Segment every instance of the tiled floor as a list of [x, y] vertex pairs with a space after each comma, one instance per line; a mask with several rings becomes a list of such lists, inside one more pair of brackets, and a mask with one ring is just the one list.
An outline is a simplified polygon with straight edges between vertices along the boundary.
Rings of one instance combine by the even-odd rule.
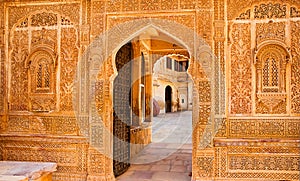
[[127, 172], [117, 178], [118, 181], [190, 181], [191, 179], [190, 175], [192, 168], [192, 146], [191, 142], [192, 126], [192, 113], [188, 111], [186, 112], [172, 113], [160, 115], [153, 120], [153, 142], [146, 147], [143, 151], [134, 158], [132, 157], [131, 166]]

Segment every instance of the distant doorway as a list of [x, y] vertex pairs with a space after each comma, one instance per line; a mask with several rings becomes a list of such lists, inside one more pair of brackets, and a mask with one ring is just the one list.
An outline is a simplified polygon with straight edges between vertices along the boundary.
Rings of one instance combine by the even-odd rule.
[[168, 85], [165, 89], [165, 103], [166, 113], [171, 112], [172, 112], [172, 88], [169, 86]]

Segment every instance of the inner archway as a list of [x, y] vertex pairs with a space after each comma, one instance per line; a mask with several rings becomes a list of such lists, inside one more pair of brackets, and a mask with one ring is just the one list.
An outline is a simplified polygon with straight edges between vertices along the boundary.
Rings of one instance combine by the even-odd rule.
[[[158, 172], [160, 171], [157, 165], [164, 166], [164, 174], [175, 175], [183, 180], [191, 180], [190, 176], [192, 165], [192, 144], [191, 140], [192, 130], [192, 110], [180, 111], [188, 108], [183, 106], [187, 102], [188, 92], [187, 94], [189, 76], [187, 72], [189, 58], [190, 56], [188, 50], [179, 42], [173, 39], [166, 34], [153, 28], [149, 28], [142, 32], [118, 49], [113, 59], [117, 74], [114, 80], [113, 99], [114, 116], [113, 127], [114, 138], [113, 151], [114, 174], [118, 180], [127, 179], [138, 179], [134, 176], [124, 179], [128, 174], [121, 175], [129, 168], [130, 173], [134, 171], [138, 175], [140, 171], [135, 169], [140, 166], [151, 167]], [[166, 85], [159, 80], [163, 88], [164, 109], [163, 114], [155, 118], [153, 117], [154, 79], [153, 81], [155, 65], [162, 60], [163, 69], [156, 73], [161, 74], [171, 83]], [[166, 59], [171, 59], [171, 68], [166, 68], [168, 65]], [[173, 155], [181, 155], [183, 149], [186, 152], [184, 157], [178, 156], [174, 157]], [[169, 159], [170, 164], [162, 162], [163, 159]], [[151, 175], [153, 170], [143, 170]], [[126, 137], [120, 139], [120, 134]], [[155, 154], [161, 151], [164, 154]], [[120, 129], [120, 124], [125, 127]], [[172, 113], [172, 114], [165, 115], [164, 113]], [[166, 75], [162, 72], [168, 72]], [[119, 126], [115, 125], [120, 122]], [[131, 145], [128, 147], [123, 145]], [[119, 101], [122, 104], [118, 105]]]

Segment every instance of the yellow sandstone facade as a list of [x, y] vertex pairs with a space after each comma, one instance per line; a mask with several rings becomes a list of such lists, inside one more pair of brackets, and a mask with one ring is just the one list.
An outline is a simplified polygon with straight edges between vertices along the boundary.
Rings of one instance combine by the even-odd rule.
[[[53, 173], [53, 180], [115, 180], [115, 169], [119, 166], [113, 160], [116, 152], [115, 131], [124, 130], [130, 135], [130, 142], [139, 144], [131, 147], [131, 154], [135, 154], [151, 141], [151, 131], [153, 84], [153, 66], [160, 58], [174, 54], [188, 56], [189, 64], [188, 72], [193, 85], [193, 92], [191, 108], [193, 112], [193, 147], [192, 180], [299, 180], [300, 157], [300, 1], [296, 0], [170, 0], [64, 0], [39, 1], [21, 0], [11, 1], [5, 0], [0, 3], [0, 153], [0, 161], [30, 161], [53, 162], [58, 163], [57, 172]], [[128, 121], [134, 124], [129, 128], [117, 122], [116, 107], [123, 111], [125, 117], [131, 111], [137, 116]], [[132, 108], [127, 111], [128, 105], [121, 95], [122, 91], [131, 95], [130, 99]], [[132, 59], [129, 70], [122, 67]], [[121, 152], [127, 154], [122, 148], [127, 146], [119, 144]], [[131, 80], [132, 87], [123, 84]], [[132, 77], [120, 76], [123, 73]]]

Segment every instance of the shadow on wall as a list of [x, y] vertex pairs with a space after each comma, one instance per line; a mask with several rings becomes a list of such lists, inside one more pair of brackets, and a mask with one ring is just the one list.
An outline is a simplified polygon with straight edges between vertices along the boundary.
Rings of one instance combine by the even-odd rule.
[[153, 115], [155, 118], [158, 114], [159, 116], [160, 111], [160, 107], [158, 102], [153, 98]]

